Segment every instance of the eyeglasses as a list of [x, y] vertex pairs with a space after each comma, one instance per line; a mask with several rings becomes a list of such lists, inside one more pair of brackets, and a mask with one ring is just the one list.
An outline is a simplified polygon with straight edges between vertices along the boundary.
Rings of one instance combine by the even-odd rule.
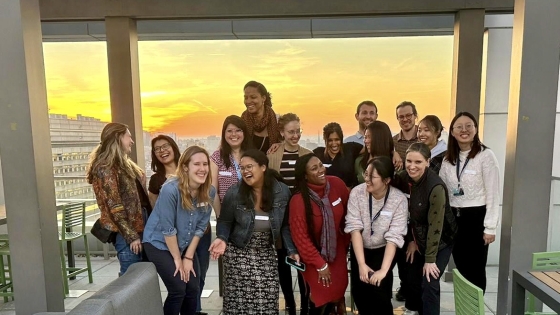
[[230, 134], [243, 133], [243, 130], [241, 129], [229, 129], [225, 131], [227, 132], [225, 133]]
[[248, 172], [252, 171], [254, 165], [252, 164], [248, 164], [245, 166], [240, 166], [239, 168], [241, 172], [243, 172], [248, 171]]
[[401, 115], [397, 116], [397, 119], [402, 121], [405, 120], [411, 119], [414, 115], [415, 114], [407, 114], [405, 115]]
[[453, 130], [459, 132], [464, 130], [467, 131], [472, 131], [474, 129], [474, 125], [472, 124], [468, 124], [466, 125], [458, 125], [453, 127]]
[[165, 144], [153, 148], [153, 151], [156, 153], [162, 152], [163, 150], [167, 150], [172, 146], [168, 143], [165, 143]]
[[362, 173], [363, 179], [364, 177], [365, 182], [370, 183], [371, 183], [374, 178], [381, 178], [378, 176], [374, 176], [370, 174], [365, 171]]
[[303, 131], [302, 129], [299, 129], [295, 130], [289, 130], [284, 132], [291, 136], [297, 135], [301, 135]]

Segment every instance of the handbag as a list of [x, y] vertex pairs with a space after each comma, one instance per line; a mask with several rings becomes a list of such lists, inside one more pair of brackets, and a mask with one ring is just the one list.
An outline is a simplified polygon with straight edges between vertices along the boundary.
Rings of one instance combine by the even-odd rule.
[[92, 227], [90, 231], [92, 235], [94, 235], [97, 239], [103, 243], [115, 243], [116, 239], [117, 232], [115, 232], [105, 229], [102, 225], [100, 219], [97, 219]]

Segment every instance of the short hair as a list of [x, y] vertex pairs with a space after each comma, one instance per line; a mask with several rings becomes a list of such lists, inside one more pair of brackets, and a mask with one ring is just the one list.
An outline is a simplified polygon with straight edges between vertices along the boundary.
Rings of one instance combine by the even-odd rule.
[[368, 100], [362, 101], [357, 107], [357, 112], [356, 112], [358, 115], [363, 105], [372, 106], [374, 107], [377, 114], [378, 114], [378, 109], [376, 105], [373, 101]]
[[410, 106], [412, 109], [414, 115], [417, 116], [418, 116], [417, 110], [415, 104], [409, 101], [403, 101], [396, 107], [396, 111], [398, 111], [398, 109], [408, 106]]

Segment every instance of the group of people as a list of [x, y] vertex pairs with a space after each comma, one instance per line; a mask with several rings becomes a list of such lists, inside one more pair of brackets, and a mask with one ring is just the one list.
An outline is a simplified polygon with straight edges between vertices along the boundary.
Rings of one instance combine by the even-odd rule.
[[[153, 262], [168, 291], [164, 306], [164, 314], [202, 314], [200, 298], [210, 257], [223, 260], [224, 278], [223, 314], [278, 314], [280, 287], [284, 294], [287, 315], [296, 314], [296, 303], [292, 286], [291, 265], [297, 269], [300, 292], [300, 314], [345, 314], [344, 294], [348, 286], [348, 256], [350, 260], [351, 293], [360, 314], [393, 314], [392, 299], [393, 268], [397, 263], [401, 285], [396, 298], [404, 301], [408, 313], [439, 314], [440, 296], [439, 281], [452, 254], [458, 270], [471, 282], [484, 290], [486, 286], [485, 269], [489, 244], [494, 241], [499, 215], [499, 190], [497, 161], [492, 151], [480, 142], [476, 117], [466, 112], [458, 113], [451, 122], [447, 144], [440, 138], [443, 127], [438, 117], [430, 114], [419, 121], [416, 106], [408, 101], [397, 106], [395, 115], [402, 130], [394, 137], [387, 124], [377, 120], [377, 107], [371, 100], [359, 103], [355, 117], [359, 124], [359, 132], [345, 139], [339, 123], [328, 123], [323, 130], [325, 145], [311, 151], [299, 145], [301, 126], [299, 117], [291, 112], [278, 117], [272, 108], [271, 96], [263, 84], [252, 80], [243, 87], [246, 109], [241, 116], [228, 116], [223, 123], [220, 147], [210, 155], [202, 148], [193, 145], [181, 153], [172, 138], [162, 135], [151, 140], [153, 174], [146, 190], [144, 173], [128, 156], [134, 143], [126, 125], [111, 122], [103, 130], [99, 147], [93, 153], [87, 175], [94, 188], [104, 227], [118, 233], [115, 245], [123, 274], [131, 263], [144, 260]], [[216, 239], [212, 242], [209, 222], [212, 208], [217, 218]]]

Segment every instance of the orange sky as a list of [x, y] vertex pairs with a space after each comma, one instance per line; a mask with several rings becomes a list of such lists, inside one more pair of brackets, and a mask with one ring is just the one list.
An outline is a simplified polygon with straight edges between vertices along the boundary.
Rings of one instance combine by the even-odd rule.
[[[273, 107], [278, 114], [293, 112], [300, 116], [305, 135], [316, 135], [327, 122], [335, 121], [341, 124], [346, 136], [355, 133], [357, 126], [354, 115], [358, 102], [368, 99], [374, 101], [379, 107], [379, 119], [388, 123], [394, 133], [399, 130], [393, 108], [404, 99], [417, 103], [420, 118], [428, 114], [437, 114], [446, 126], [449, 122], [449, 107], [451, 96], [452, 36], [333, 39], [186, 41], [139, 42], [143, 127], [150, 131], [174, 132], [181, 136], [219, 135], [223, 119], [228, 115], [241, 114], [244, 109], [242, 88], [248, 80], [262, 81], [272, 94]], [[92, 116], [106, 121], [110, 120], [108, 77], [105, 42], [87, 42], [83, 43], [44, 43], [45, 63], [50, 113]]]

